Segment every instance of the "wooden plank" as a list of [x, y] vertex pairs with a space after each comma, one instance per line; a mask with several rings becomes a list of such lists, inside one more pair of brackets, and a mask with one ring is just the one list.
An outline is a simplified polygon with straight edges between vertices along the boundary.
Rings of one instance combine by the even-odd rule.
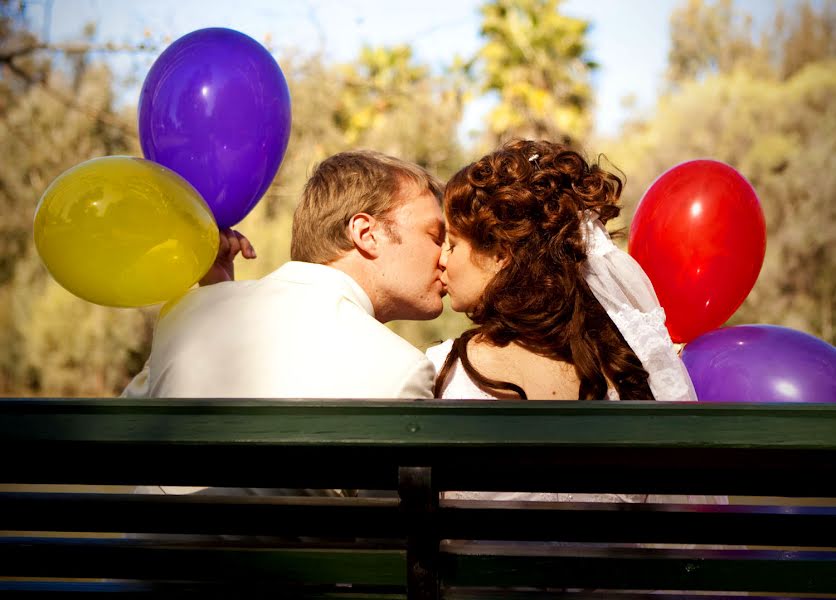
[[[246, 402], [225, 401], [23, 400], [0, 401], [0, 452], [21, 458], [0, 465], [0, 480], [11, 483], [165, 484], [255, 487], [328, 487], [396, 489], [398, 466], [431, 466], [437, 489], [495, 490], [640, 493], [644, 492], [761, 495], [836, 496], [836, 407], [827, 405], [682, 405], [659, 403], [470, 403], [466, 402], [278, 401]], [[105, 453], [115, 458], [108, 466], [99, 459]], [[34, 449], [45, 449], [44, 459]]]
[[[402, 544], [406, 536], [407, 524], [396, 498], [321, 498], [210, 496], [195, 495], [169, 496], [106, 494], [28, 493], [0, 493], [0, 530], [163, 533], [325, 537], [330, 538], [371, 538]], [[612, 542], [831, 547], [836, 545], [832, 532], [836, 530], [836, 507], [791, 507], [639, 504], [458, 501], [444, 501], [437, 513], [439, 536], [450, 539], [515, 540], [556, 540], [578, 542]]]
[[219, 598], [260, 598], [266, 596], [299, 600], [406, 600], [405, 592], [386, 586], [343, 585], [337, 586], [295, 586], [266, 582], [237, 582], [230, 584], [223, 582], [145, 582], [121, 580], [105, 580], [89, 581], [50, 579], [11, 580], [0, 578], [0, 592], [33, 593], [43, 594], [54, 593], [100, 593], [139, 594], [153, 594], [179, 598], [185, 596], [198, 595]]
[[195, 495], [170, 495], [55, 493], [17, 493], [0, 493], [0, 530], [159, 533], [230, 535], [295, 536], [336, 538], [364, 538], [387, 539], [402, 542], [406, 533], [397, 498], [263, 497]]
[[440, 560], [443, 586], [474, 587], [522, 587], [534, 589], [568, 588], [642, 590], [753, 591], [763, 593], [836, 593], [836, 552], [785, 552], [750, 550], [650, 550], [619, 548], [582, 548], [547, 545], [507, 544], [502, 546], [474, 543], [450, 544], [443, 549]]
[[444, 501], [439, 512], [439, 528], [443, 538], [463, 540], [502, 540], [619, 543], [693, 544], [836, 548], [836, 507], [791, 507], [601, 503], [493, 502], [456, 500]]
[[283, 548], [233, 545], [212, 541], [184, 543], [165, 543], [134, 540], [26, 538], [0, 538], [0, 576], [8, 577], [97, 578], [149, 581], [176, 581], [281, 584], [318, 586], [338, 583], [372, 586], [396, 586], [406, 589], [406, 558], [403, 550], [353, 548], [337, 549]]
[[[532, 445], [507, 448], [437, 447], [380, 448], [375, 446], [329, 446], [315, 447], [239, 445], [182, 445], [163, 443], [134, 443], [10, 442], [0, 439], [0, 454], [22, 458], [0, 465], [0, 480], [11, 483], [55, 483], [97, 485], [172, 485], [273, 488], [278, 487], [307, 488], [396, 489], [399, 466], [431, 466], [438, 490], [533, 491], [577, 493], [634, 493], [836, 497], [836, 451], [751, 449], [611, 448], [583, 447], [563, 449]], [[113, 458], [107, 464], [99, 460], [103, 454]]]
[[625, 447], [621, 448], [590, 446], [561, 449], [550, 447], [529, 446], [506, 449], [463, 449], [444, 457], [440, 455], [434, 467], [434, 479], [441, 490], [543, 491], [573, 493], [630, 493], [736, 495], [836, 496], [836, 453], [831, 451], [749, 448]]
[[155, 439], [172, 443], [220, 443], [299, 444], [465, 445], [482, 444], [508, 446], [531, 443], [555, 446], [635, 446], [815, 448], [836, 450], [836, 406], [825, 404], [704, 404], [640, 402], [609, 403], [425, 401], [385, 401], [223, 400], [29, 399], [8, 398], [0, 402], [0, 437], [7, 440], [140, 441]]
[[443, 590], [443, 600], [705, 600], [709, 599], [714, 600], [803, 600], [815, 598], [821, 599], [826, 597], [819, 595], [792, 595], [782, 594], [779, 598], [774, 595], [764, 596], [746, 593], [711, 593], [710, 595], [682, 592], [663, 593], [657, 592], [633, 592], [617, 590], [596, 591], [592, 590], [556, 590], [542, 591], [530, 589], [518, 589], [514, 590], [500, 589], [450, 587]]

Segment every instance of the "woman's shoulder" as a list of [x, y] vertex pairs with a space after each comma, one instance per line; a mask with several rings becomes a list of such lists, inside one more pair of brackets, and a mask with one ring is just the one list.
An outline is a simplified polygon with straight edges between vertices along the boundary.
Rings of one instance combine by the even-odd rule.
[[454, 340], [449, 339], [434, 346], [427, 348], [426, 354], [435, 367], [437, 372], [440, 370], [450, 352], [451, 352]]
[[[455, 362], [448, 374], [440, 397], [446, 399], [469, 399], [474, 400], [496, 399], [496, 397], [488, 393], [477, 386], [460, 366], [459, 360]], [[440, 371], [452, 349], [454, 341], [451, 339], [426, 349], [427, 356], [436, 368], [436, 374]]]

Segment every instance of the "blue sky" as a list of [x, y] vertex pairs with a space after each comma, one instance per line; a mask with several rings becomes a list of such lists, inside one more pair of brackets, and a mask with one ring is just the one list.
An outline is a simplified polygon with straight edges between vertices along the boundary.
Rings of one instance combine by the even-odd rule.
[[[236, 0], [45, 0], [29, 0], [28, 14], [37, 31], [54, 42], [77, 40], [86, 22], [96, 22], [98, 42], [137, 43], [148, 31], [155, 40], [167, 36], [173, 40], [193, 30], [211, 26], [232, 27], [264, 42], [269, 36], [276, 58], [281, 62], [282, 50], [292, 47], [311, 52], [321, 50], [333, 60], [351, 60], [363, 44], [384, 45], [411, 43], [418, 59], [438, 68], [452, 60], [453, 55], [470, 55], [480, 46], [478, 0]], [[601, 66], [594, 79], [596, 94], [596, 130], [603, 135], [614, 135], [628, 114], [621, 99], [633, 95], [638, 110], [652, 108], [661, 83], [669, 45], [668, 22], [672, 10], [686, 0], [564, 0], [562, 12], [592, 22], [590, 37], [590, 54]], [[127, 90], [124, 102], [136, 102], [141, 81], [155, 57], [122, 56], [112, 62], [122, 75], [132, 72], [140, 82]], [[756, 25], [772, 17], [778, 8], [790, 9], [798, 0], [736, 0], [736, 4], [755, 16]], [[476, 128], [490, 103], [488, 98], [474, 103], [466, 112], [463, 130]], [[43, 18], [51, 4], [51, 20]]]

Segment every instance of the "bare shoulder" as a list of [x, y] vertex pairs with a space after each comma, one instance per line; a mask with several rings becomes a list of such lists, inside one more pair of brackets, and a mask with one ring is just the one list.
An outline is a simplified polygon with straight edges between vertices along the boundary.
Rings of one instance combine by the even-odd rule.
[[503, 347], [493, 345], [484, 340], [474, 338], [468, 344], [468, 356], [475, 368], [489, 378], [517, 384], [525, 390], [530, 399], [565, 399], [578, 400], [579, 382], [572, 364], [541, 356], [513, 343]]

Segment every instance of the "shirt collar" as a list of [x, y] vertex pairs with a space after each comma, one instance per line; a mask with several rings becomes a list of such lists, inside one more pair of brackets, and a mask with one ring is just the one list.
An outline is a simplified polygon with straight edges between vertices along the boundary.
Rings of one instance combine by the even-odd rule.
[[367, 293], [353, 278], [341, 270], [325, 265], [296, 261], [291, 261], [286, 263], [266, 277], [270, 278], [275, 277], [300, 283], [327, 285], [338, 289], [348, 299], [362, 308], [369, 314], [374, 317], [375, 313], [373, 305]]

